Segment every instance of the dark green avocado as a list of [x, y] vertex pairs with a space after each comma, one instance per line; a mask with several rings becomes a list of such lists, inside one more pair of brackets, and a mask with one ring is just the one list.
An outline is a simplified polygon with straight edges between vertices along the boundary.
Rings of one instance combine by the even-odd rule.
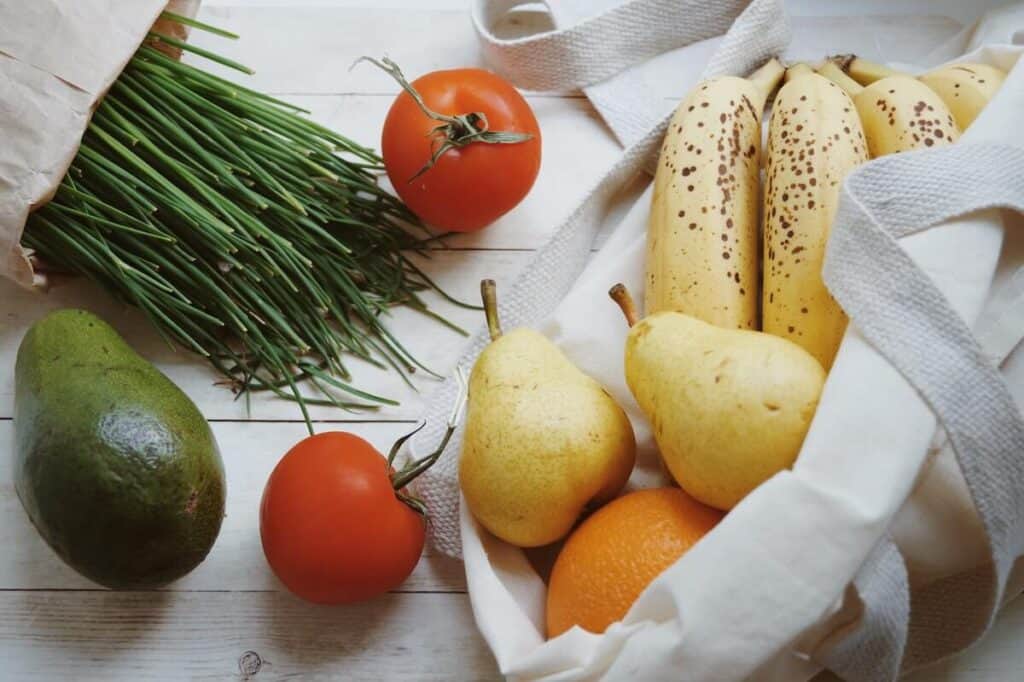
[[113, 589], [152, 588], [187, 574], [205, 558], [215, 541], [223, 518], [226, 491], [223, 464], [209, 425], [189, 398], [165, 376], [140, 356], [107, 324], [89, 312], [60, 309], [32, 325], [18, 350], [15, 372], [15, 486], [25, 510], [40, 534], [65, 562], [87, 578]]

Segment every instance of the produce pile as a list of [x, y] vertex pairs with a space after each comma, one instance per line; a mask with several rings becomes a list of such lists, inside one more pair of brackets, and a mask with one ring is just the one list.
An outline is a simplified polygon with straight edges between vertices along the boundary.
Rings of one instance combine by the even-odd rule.
[[[552, 638], [576, 626], [598, 634], [622, 618], [646, 586], [706, 534], [752, 490], [796, 460], [848, 322], [822, 281], [822, 265], [843, 178], [868, 158], [954, 143], [1000, 86], [1005, 74], [987, 65], [962, 63], [916, 78], [849, 56], [785, 67], [774, 58], [747, 78], [720, 77], [699, 84], [682, 100], [670, 123], [658, 161], [648, 228], [643, 314], [621, 283], [608, 292], [630, 327], [624, 348], [626, 383], [650, 424], [672, 485], [621, 494], [635, 467], [636, 441], [630, 419], [610, 394], [542, 334], [527, 328], [502, 330], [494, 281], [482, 281], [481, 294], [490, 338], [456, 404], [435, 452], [400, 466], [396, 456], [409, 433], [385, 457], [355, 433], [330, 432], [308, 437], [284, 455], [268, 479], [260, 509], [260, 535], [268, 564], [289, 590], [312, 602], [339, 604], [370, 598], [401, 584], [420, 559], [429, 512], [408, 486], [442, 454], [466, 410], [459, 478], [465, 504], [482, 527], [510, 545], [559, 551], [547, 581], [547, 634]], [[520, 202], [532, 186], [540, 165], [540, 131], [529, 105], [509, 83], [479, 68], [438, 71], [409, 83], [394, 62], [372, 60], [403, 87], [383, 124], [383, 157], [304, 118], [295, 108], [180, 63], [150, 43], [140, 48], [99, 109], [57, 197], [32, 215], [24, 240], [45, 262], [88, 276], [139, 308], [171, 339], [206, 356], [241, 391], [268, 390], [284, 397], [353, 408], [387, 401], [351, 386], [343, 357], [353, 356], [406, 373], [418, 365], [380, 321], [391, 305], [404, 304], [431, 315], [417, 293], [434, 285], [406, 256], [426, 243], [405, 230], [420, 220], [445, 231], [483, 229]], [[35, 324], [20, 347], [16, 367], [16, 487], [31, 520], [64, 560], [86, 577], [113, 588], [151, 587], [182, 576], [203, 560], [218, 534], [226, 493], [220, 456], [207, 424], [190, 400], [93, 315], [60, 310]], [[162, 34], [149, 39], [237, 66]], [[376, 184], [386, 169], [398, 198]], [[322, 395], [305, 398], [297, 385], [304, 380]], [[474, 111], [452, 111], [452, 102], [472, 102]]]
[[[610, 396], [545, 337], [527, 328], [503, 333], [496, 321], [493, 282], [482, 285], [492, 340], [473, 366], [459, 477], [466, 505], [485, 530], [513, 545], [531, 549], [563, 542], [547, 580], [547, 635], [553, 638], [575, 626], [599, 634], [623, 617], [647, 585], [691, 547], [752, 490], [796, 460], [848, 322], [822, 281], [822, 263], [844, 176], [869, 158], [954, 143], [999, 87], [1005, 74], [986, 64], [959, 64], [916, 78], [846, 56], [813, 67], [799, 63], [786, 68], [773, 59], [747, 78], [720, 77], [699, 84], [685, 97], [670, 121], [657, 167], [648, 228], [643, 319], [625, 286], [615, 284], [609, 292], [630, 327], [624, 350], [626, 383], [649, 422], [666, 470], [678, 486], [620, 493], [633, 469], [636, 445], [629, 420]], [[762, 109], [771, 98], [772, 108], [762, 155]]]
[[[422, 367], [381, 320], [395, 304], [410, 307], [448, 324], [425, 305], [418, 292], [437, 288], [409, 257], [411, 251], [428, 255], [425, 223], [443, 232], [483, 229], [516, 206], [529, 193], [540, 167], [540, 130], [527, 101], [510, 84], [482, 68], [434, 72], [409, 83], [394, 62], [373, 60], [403, 87], [383, 124], [382, 156], [302, 116], [307, 112], [180, 62], [167, 53], [180, 49], [246, 73], [245, 67], [162, 33], [150, 33], [96, 110], [72, 165], [53, 200], [31, 214], [23, 239], [39, 266], [83, 275], [144, 312], [165, 337], [206, 357], [237, 393], [264, 391], [298, 401], [310, 429], [307, 403], [362, 410], [393, 401], [352, 386], [345, 359], [352, 357], [405, 374]], [[199, 564], [214, 545], [224, 513], [226, 490], [223, 465], [209, 425], [186, 395], [125, 343], [107, 323], [84, 311], [63, 310], [34, 323], [20, 346], [15, 368], [16, 490], [32, 523], [60, 557], [83, 576], [114, 589], [151, 588], [178, 579]], [[283, 456], [267, 483], [260, 516], [260, 532], [269, 565], [291, 591], [314, 602], [337, 603], [366, 599], [398, 586], [415, 567], [425, 542], [426, 510], [407, 487], [442, 454], [463, 411], [455, 404], [446, 435], [434, 453], [398, 466], [399, 440], [386, 459], [356, 433], [324, 433], [305, 439]], [[166, 12], [163, 18], [232, 39], [234, 34]], [[437, 111], [451, 101], [473, 103], [475, 111]], [[377, 185], [386, 170], [398, 198]]]

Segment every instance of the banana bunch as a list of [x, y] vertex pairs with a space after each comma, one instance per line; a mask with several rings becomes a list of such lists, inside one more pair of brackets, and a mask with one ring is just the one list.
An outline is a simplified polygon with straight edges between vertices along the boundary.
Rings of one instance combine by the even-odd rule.
[[[801, 64], [784, 71], [785, 82], [774, 98], [767, 128], [765, 154], [761, 157], [761, 113], [769, 96], [783, 78], [783, 67], [774, 59], [747, 78], [723, 77], [701, 83], [685, 98], [673, 116], [659, 158], [648, 230], [645, 299], [647, 313], [679, 311], [723, 328], [760, 329], [799, 344], [829, 369], [847, 326], [846, 317], [823, 283], [821, 269], [843, 179], [853, 168], [873, 157], [954, 143], [996, 93], [1006, 74], [991, 65], [965, 63], [942, 67], [916, 78], [870, 61], [850, 56], [831, 58], [816, 70]], [[759, 177], [763, 159], [765, 175], [763, 194]], [[759, 206], [764, 228], [759, 231]]]

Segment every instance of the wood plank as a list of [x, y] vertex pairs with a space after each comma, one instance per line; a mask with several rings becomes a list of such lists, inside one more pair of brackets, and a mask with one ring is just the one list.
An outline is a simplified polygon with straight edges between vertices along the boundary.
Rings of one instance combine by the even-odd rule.
[[[301, 94], [395, 94], [399, 89], [390, 78], [367, 64], [348, 70], [360, 56], [390, 56], [411, 78], [437, 69], [484, 65], [467, 8], [451, 9], [447, 1], [436, 8], [424, 3], [398, 11], [390, 7], [316, 6], [203, 6], [199, 18], [242, 35], [238, 42], [196, 33], [194, 43], [252, 67], [257, 73], [248, 81], [265, 92]], [[872, 16], [838, 17], [805, 16], [827, 12], [806, 7], [802, 16], [792, 16], [794, 39], [786, 57], [802, 59], [818, 59], [837, 52], [853, 52], [874, 59], [910, 61], [956, 33], [961, 24], [938, 13], [915, 17], [913, 23], [893, 20], [882, 6]], [[657, 97], [676, 99], [682, 96], [671, 58], [655, 58], [644, 80], [646, 88]], [[521, 11], [494, 29], [500, 37], [516, 37], [550, 29], [546, 13], [535, 8]], [[844, 33], [841, 46], [832, 37], [838, 22]], [[234, 78], [238, 75], [214, 66], [216, 71]]]
[[[5, 677], [12, 679], [138, 680], [143, 679], [223, 679], [259, 675], [259, 679], [314, 678], [357, 680], [423, 679], [452, 680], [499, 680], [494, 661], [475, 629], [466, 596], [425, 594], [390, 595], [369, 603], [344, 607], [316, 607], [278, 593], [191, 593], [181, 594], [41, 591], [0, 593], [0, 654], [5, 662]], [[1018, 679], [1022, 664], [1018, 641], [1024, 610], [1018, 606], [1004, 613], [987, 639], [966, 655], [907, 677], [908, 682], [1005, 682]], [[815, 682], [836, 681], [833, 675], [820, 675]]]
[[[272, 574], [264, 558], [259, 537], [259, 505], [265, 483], [272, 469], [287, 450], [307, 435], [304, 425], [289, 423], [229, 423], [212, 424], [225, 463], [228, 493], [225, 519], [217, 542], [206, 560], [190, 574], [163, 589], [176, 592], [220, 590], [245, 591], [284, 591], [283, 587]], [[16, 495], [12, 478], [13, 423], [0, 420], [0, 528], [0, 546], [6, 549], [0, 556], [0, 590], [92, 589], [98, 587], [69, 568], [45, 544], [27, 518]], [[464, 569], [461, 563], [428, 551], [410, 577], [398, 590], [404, 592], [428, 591], [456, 593], [465, 591]], [[396, 438], [411, 429], [408, 423], [367, 423], [347, 425], [343, 428], [366, 438], [384, 453]]]
[[[388, 56], [400, 65], [410, 80], [430, 71], [483, 64], [476, 36], [467, 9], [468, 3], [463, 2], [456, 9], [445, 3], [441, 9], [418, 3], [398, 11], [388, 6], [356, 7], [290, 6], [219, 6], [203, 4], [199, 19], [239, 34], [241, 38], [235, 42], [197, 31], [191, 39], [198, 46], [209, 49], [248, 66], [256, 72], [249, 80], [254, 87], [269, 93], [316, 94], [356, 93], [361, 94], [395, 94], [400, 90], [391, 78], [371, 65], [365, 64], [349, 71], [354, 62], [362, 56]], [[237, 77], [237, 73], [212, 64], [211, 70], [231, 78]], [[512, 25], [502, 34], [510, 35], [509, 31], [533, 31], [532, 26]]]
[[316, 607], [280, 593], [187, 593], [183, 594], [87, 592], [0, 592], [0, 653], [4, 679], [89, 680], [249, 679], [440, 680], [498, 680], [495, 663], [474, 626], [468, 600], [464, 595], [415, 594], [389, 595], [372, 602], [344, 607]]
[[[262, 394], [253, 396], [249, 411], [245, 400], [235, 400], [229, 389], [216, 383], [221, 379], [199, 356], [167, 345], [141, 313], [109, 298], [92, 285], [74, 279], [55, 287], [45, 295], [22, 290], [7, 281], [0, 282], [0, 300], [4, 301], [0, 327], [0, 417], [8, 418], [13, 415], [14, 359], [21, 340], [30, 325], [51, 310], [73, 306], [91, 310], [114, 325], [133, 347], [162, 370], [194, 400], [207, 419], [302, 419], [297, 404]], [[499, 251], [479, 252], [451, 250], [435, 252], [431, 259], [421, 259], [420, 263], [444, 290], [464, 301], [477, 302], [480, 281], [484, 277], [496, 278], [500, 287], [510, 282], [530, 255], [526, 252]], [[413, 379], [419, 393], [403, 384], [396, 372], [382, 370], [354, 360], [351, 364], [355, 385], [400, 400], [400, 406], [356, 414], [329, 407], [310, 407], [313, 418], [327, 420], [416, 418], [422, 410], [423, 400], [438, 382], [420, 373]], [[448, 373], [467, 339], [415, 311], [398, 307], [391, 317], [390, 326], [399, 338], [420, 361], [438, 373]], [[479, 311], [463, 309], [443, 301], [437, 294], [429, 293], [424, 296], [434, 309], [468, 330], [474, 330], [483, 318]]]

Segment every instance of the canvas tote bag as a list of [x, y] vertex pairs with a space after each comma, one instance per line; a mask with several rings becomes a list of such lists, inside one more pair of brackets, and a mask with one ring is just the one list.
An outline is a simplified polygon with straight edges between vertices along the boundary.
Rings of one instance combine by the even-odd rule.
[[[826, 260], [824, 280], [852, 320], [796, 466], [768, 480], [728, 514], [720, 525], [650, 586], [623, 621], [599, 636], [576, 629], [546, 643], [542, 635], [544, 586], [521, 552], [484, 532], [458, 502], [458, 438], [419, 489], [433, 512], [432, 542], [444, 552], [463, 556], [476, 619], [504, 674], [516, 679], [802, 679], [827, 666], [848, 680], [885, 680], [964, 648], [985, 632], [1004, 597], [1020, 590], [1018, 560], [1024, 550], [1024, 357], [1017, 351], [1024, 328], [1024, 220], [1024, 145], [1015, 122], [1024, 108], [1024, 66], [1015, 66], [1021, 49], [1013, 45], [985, 45], [980, 33], [946, 56], [991, 62], [1011, 72], [1002, 90], [956, 146], [873, 160], [847, 177]], [[646, 104], [636, 66], [684, 44], [688, 63], [700, 59], [701, 71], [680, 69], [679, 94], [705, 76], [748, 73], [769, 55], [783, 53], [790, 33], [781, 3], [771, 0], [714, 3], [647, 0], [612, 3], [557, 31], [522, 39], [500, 40], [490, 29], [515, 2], [479, 0], [474, 14], [485, 54], [495, 67], [523, 88], [584, 89], [626, 148], [623, 155], [499, 299], [505, 326], [532, 325], [551, 337], [582, 369], [606, 385], [634, 421], [641, 455], [633, 485], [654, 484], [650, 431], [621, 378], [624, 326], [603, 292], [617, 280], [641, 291], [648, 189], [595, 256], [590, 250], [615, 192], [655, 158], [668, 110]], [[449, 381], [431, 399], [426, 428], [412, 448], [434, 444], [455, 393]], [[460, 361], [467, 369], [488, 340], [481, 331]], [[1002, 22], [995, 25], [1011, 41], [1018, 35]]]

